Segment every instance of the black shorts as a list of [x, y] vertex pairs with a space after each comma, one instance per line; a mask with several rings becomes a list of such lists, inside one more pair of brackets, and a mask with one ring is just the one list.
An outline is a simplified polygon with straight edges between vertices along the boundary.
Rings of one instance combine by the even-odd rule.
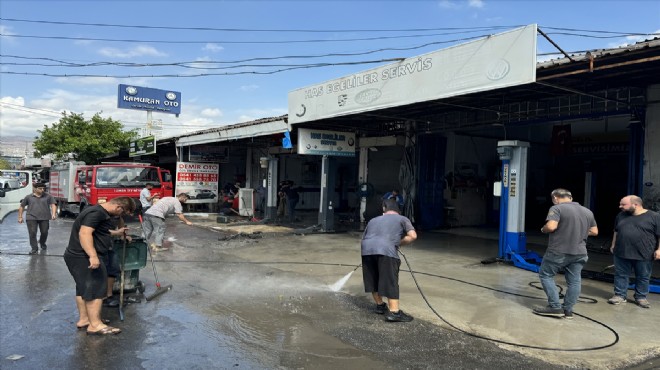
[[119, 262], [117, 254], [113, 249], [109, 249], [108, 252], [106, 260], [107, 261], [106, 266], [107, 276], [113, 278], [114, 278], [118, 277], [120, 273], [120, 269]]
[[65, 252], [64, 257], [65, 262], [76, 284], [76, 296], [80, 296], [85, 301], [91, 301], [97, 299], [102, 299], [106, 297], [107, 293], [107, 274], [105, 261], [108, 256], [99, 256], [100, 262], [99, 269], [89, 269], [89, 259], [86, 257], [79, 257], [73, 256]]
[[363, 274], [363, 280], [366, 293], [377, 292], [381, 296], [393, 299], [399, 299], [399, 292], [398, 275], [401, 262], [400, 259], [382, 255], [369, 255], [362, 256]]

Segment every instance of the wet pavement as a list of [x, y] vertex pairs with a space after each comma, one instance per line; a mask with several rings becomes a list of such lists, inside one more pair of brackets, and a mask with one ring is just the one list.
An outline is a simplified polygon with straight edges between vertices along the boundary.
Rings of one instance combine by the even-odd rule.
[[[174, 288], [151, 301], [129, 304], [124, 308], [125, 320], [120, 321], [117, 309], [104, 308], [104, 317], [123, 330], [118, 336], [92, 337], [75, 328], [77, 316], [74, 298], [74, 284], [61, 257], [69, 237], [72, 218], [52, 221], [47, 252], [30, 257], [25, 225], [18, 225], [14, 212], [0, 226], [0, 368], [5, 369], [377, 369], [550, 369], [571, 368], [650, 369], [660, 367], [660, 336], [656, 335], [660, 316], [660, 297], [652, 295], [650, 311], [632, 305], [610, 306], [604, 302], [611, 294], [610, 284], [584, 281], [583, 296], [598, 298], [598, 304], [580, 304], [575, 311], [585, 315], [569, 321], [544, 318], [530, 314], [531, 306], [544, 304], [543, 292], [527, 284], [538, 279], [533, 274], [500, 264], [482, 265], [483, 250], [491, 247], [492, 241], [462, 236], [421, 232], [419, 241], [403, 251], [416, 274], [411, 275], [404, 260], [401, 275], [401, 308], [417, 318], [411, 323], [388, 323], [373, 311], [372, 299], [362, 291], [361, 270], [357, 270], [337, 293], [328, 288], [359, 265], [359, 233], [293, 235], [293, 229], [273, 227], [258, 229], [214, 223], [214, 218], [190, 217], [197, 226], [189, 227], [172, 218], [167, 221], [171, 250], [154, 254], [160, 284], [172, 284]], [[150, 261], [139, 273], [149, 296], [157, 287]], [[457, 329], [519, 345], [503, 344], [460, 333]], [[139, 223], [130, 225], [139, 234]]]

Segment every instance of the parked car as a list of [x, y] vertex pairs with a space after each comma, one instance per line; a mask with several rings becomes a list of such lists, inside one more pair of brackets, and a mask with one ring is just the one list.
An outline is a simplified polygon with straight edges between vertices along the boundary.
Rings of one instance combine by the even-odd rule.
[[22, 187], [21, 180], [17, 178], [11, 177], [6, 177], [2, 176], [4, 177], [0, 177], [0, 188], [5, 189], [17, 189]]
[[216, 193], [211, 190], [207, 189], [201, 189], [196, 191], [198, 191], [196, 198], [197, 199], [213, 199], [217, 197]]

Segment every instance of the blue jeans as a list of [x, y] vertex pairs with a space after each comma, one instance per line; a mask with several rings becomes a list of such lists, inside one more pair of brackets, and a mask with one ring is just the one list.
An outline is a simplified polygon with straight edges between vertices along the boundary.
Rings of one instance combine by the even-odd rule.
[[634, 260], [618, 257], [615, 254], [614, 259], [615, 272], [614, 281], [614, 294], [626, 298], [629, 284], [629, 278], [633, 270], [635, 274], [635, 287], [634, 300], [645, 299], [649, 292], [650, 277], [652, 272], [653, 260]]
[[[539, 272], [539, 277], [544, 290], [548, 298], [548, 303], [550, 307], [557, 309], [562, 308], [567, 311], [572, 311], [573, 307], [576, 303], [581, 291], [581, 272], [588, 259], [588, 255], [573, 255], [546, 251], [541, 264]], [[559, 294], [554, 277], [563, 267], [567, 287], [563, 307], [560, 301]]]

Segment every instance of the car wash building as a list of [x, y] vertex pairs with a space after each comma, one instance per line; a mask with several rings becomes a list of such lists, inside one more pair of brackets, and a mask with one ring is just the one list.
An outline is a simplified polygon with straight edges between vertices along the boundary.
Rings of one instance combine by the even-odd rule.
[[660, 208], [660, 39], [618, 48], [602, 50], [536, 63], [536, 43], [542, 35], [534, 24], [492, 36], [305, 87], [289, 92], [289, 115], [185, 135], [176, 139], [177, 155], [191, 155], [203, 146], [227, 154], [220, 165], [220, 180], [227, 183], [243, 177], [245, 186], [264, 189], [264, 211], [273, 211], [278, 183], [284, 180], [294, 181], [302, 197], [296, 209], [318, 212], [321, 230], [331, 231], [346, 221], [357, 228], [379, 213], [383, 195], [397, 188], [404, 197], [403, 213], [412, 219], [419, 229], [491, 225], [510, 237], [504, 243], [523, 243], [526, 227], [536, 230], [544, 222], [552, 189], [562, 187], [571, 190], [575, 200], [594, 210], [602, 235], [611, 231], [620, 198], [628, 194], [640, 194], [649, 209]]

